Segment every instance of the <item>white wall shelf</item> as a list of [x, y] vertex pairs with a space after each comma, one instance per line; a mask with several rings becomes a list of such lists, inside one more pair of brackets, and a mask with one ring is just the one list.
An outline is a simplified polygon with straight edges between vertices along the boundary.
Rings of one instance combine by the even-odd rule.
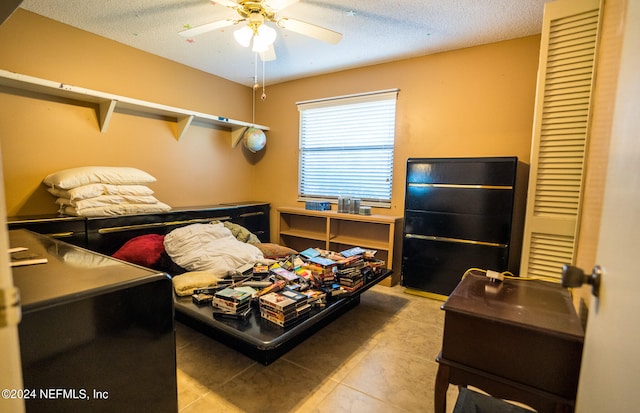
[[225, 117], [188, 110], [93, 90], [11, 72], [0, 69], [0, 91], [15, 94], [20, 91], [26, 91], [41, 95], [42, 98], [51, 97], [61, 98], [73, 102], [95, 105], [100, 131], [104, 133], [107, 129], [114, 112], [134, 114], [162, 118], [176, 122], [176, 136], [178, 140], [185, 134], [192, 123], [224, 130], [231, 131], [231, 146], [235, 147], [248, 127], [254, 127], [266, 131], [269, 127], [231, 119]]

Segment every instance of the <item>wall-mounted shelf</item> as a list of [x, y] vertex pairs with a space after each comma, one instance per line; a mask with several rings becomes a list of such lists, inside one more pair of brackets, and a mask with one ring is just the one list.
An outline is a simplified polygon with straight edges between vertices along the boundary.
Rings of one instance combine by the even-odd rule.
[[231, 119], [224, 117], [164, 105], [83, 88], [62, 83], [15, 73], [0, 69], [0, 91], [11, 93], [26, 91], [47, 97], [55, 97], [74, 102], [95, 105], [100, 130], [104, 133], [107, 129], [113, 112], [136, 114], [167, 119], [176, 122], [176, 138], [180, 139], [186, 132], [192, 123], [231, 131], [231, 143], [234, 148], [248, 127], [253, 127], [267, 131], [269, 127]]

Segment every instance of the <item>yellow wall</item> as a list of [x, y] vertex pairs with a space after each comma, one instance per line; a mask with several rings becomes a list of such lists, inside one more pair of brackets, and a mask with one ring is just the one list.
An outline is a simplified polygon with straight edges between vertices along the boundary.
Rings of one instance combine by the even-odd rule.
[[[100, 133], [95, 110], [91, 108], [5, 93], [0, 93], [0, 139], [8, 216], [56, 212], [54, 198], [45, 191], [40, 181], [48, 174], [56, 170], [83, 165], [113, 165], [138, 167], [154, 175], [159, 181], [152, 185], [158, 199], [173, 206], [205, 205], [252, 199], [250, 182], [253, 168], [248, 154], [239, 147], [232, 149], [230, 145], [230, 133], [205, 127], [192, 127], [179, 142], [174, 136], [175, 124], [160, 120], [115, 113], [106, 132]], [[0, 68], [5, 70], [101, 91], [246, 121], [251, 121], [251, 89], [59, 23], [19, 9], [0, 28]]]
[[[266, 150], [254, 155], [239, 147], [231, 150], [229, 133], [202, 127], [192, 127], [180, 141], [175, 140], [172, 123], [115, 113], [106, 133], [100, 133], [94, 109], [3, 93], [0, 103], [0, 129], [8, 215], [19, 215], [55, 212], [54, 200], [39, 183], [51, 171], [75, 166], [94, 164], [136, 166], [151, 173], [159, 179], [153, 186], [159, 199], [173, 206], [201, 205], [248, 200], [267, 201], [274, 207], [296, 205], [298, 125], [297, 101], [399, 87], [392, 209], [377, 209], [373, 213], [403, 215], [405, 163], [408, 157], [515, 156], [528, 162], [529, 157], [539, 45], [538, 35], [508, 41], [383, 64], [267, 86], [267, 99], [256, 103], [256, 122], [271, 126]], [[251, 89], [134, 49], [19, 9], [0, 29], [0, 68], [15, 72], [150, 101], [248, 121], [251, 117]]]
[[266, 101], [257, 103], [258, 121], [271, 127], [265, 152], [257, 165], [255, 198], [269, 200], [274, 210], [281, 205], [297, 205], [298, 121], [297, 101], [393, 88], [400, 88], [397, 106], [396, 143], [391, 209], [375, 209], [377, 214], [403, 215], [405, 168], [408, 157], [515, 156], [529, 163], [540, 36], [531, 36], [513, 40], [346, 71], [268, 86]]

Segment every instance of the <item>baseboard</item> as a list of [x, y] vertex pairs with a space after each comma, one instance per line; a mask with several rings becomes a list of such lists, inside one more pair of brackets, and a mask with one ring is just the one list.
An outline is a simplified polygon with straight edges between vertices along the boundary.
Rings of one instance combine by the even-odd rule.
[[430, 292], [408, 288], [406, 288], [404, 292], [408, 294], [410, 294], [424, 297], [441, 301], [446, 301], [448, 298], [448, 296], [438, 294]]

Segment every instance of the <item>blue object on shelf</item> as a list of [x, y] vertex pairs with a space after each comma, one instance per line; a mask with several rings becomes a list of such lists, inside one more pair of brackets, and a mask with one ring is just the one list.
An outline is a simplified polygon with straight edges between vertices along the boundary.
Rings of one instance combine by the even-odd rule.
[[330, 203], [328, 202], [314, 201], [308, 201], [306, 202], [305, 203], [305, 209], [310, 210], [316, 210], [321, 211], [330, 210], [331, 208]]

